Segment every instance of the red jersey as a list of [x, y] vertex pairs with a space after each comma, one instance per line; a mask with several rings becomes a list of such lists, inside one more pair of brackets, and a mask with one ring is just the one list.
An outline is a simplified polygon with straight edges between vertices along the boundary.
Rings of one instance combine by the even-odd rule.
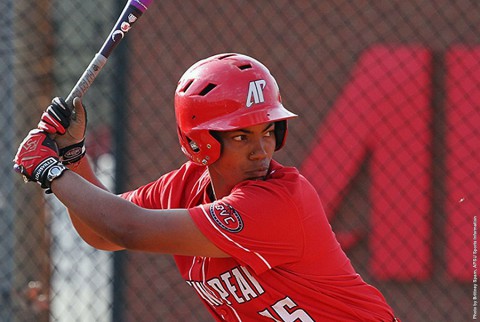
[[219, 248], [232, 257], [226, 258], [175, 256], [176, 263], [187, 284], [194, 288], [217, 321], [394, 321], [394, 314], [379, 291], [365, 282], [355, 271], [336, 239], [314, 187], [294, 168], [284, 167], [273, 160], [266, 180], [248, 180], [235, 186], [230, 195], [215, 201], [209, 199], [210, 180], [207, 169], [189, 162], [153, 182], [121, 196], [142, 207], [153, 209], [187, 208], [192, 218], [203, 234]]

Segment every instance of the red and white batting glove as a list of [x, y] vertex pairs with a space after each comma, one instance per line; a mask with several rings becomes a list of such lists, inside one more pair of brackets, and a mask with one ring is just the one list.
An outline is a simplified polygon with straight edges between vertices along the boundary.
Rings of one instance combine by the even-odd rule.
[[85, 137], [87, 119], [85, 110], [79, 98], [74, 99], [75, 105], [74, 114], [67, 105], [64, 99], [59, 97], [55, 97], [42, 115], [37, 127], [47, 133], [55, 135], [55, 140], [59, 147], [59, 152], [60, 160], [65, 164], [72, 164], [77, 162], [86, 154], [84, 135]]
[[30, 131], [26, 138], [22, 142], [19, 147], [14, 159], [14, 170], [24, 176], [25, 182], [31, 181], [36, 182], [41, 185], [42, 188], [47, 189], [45, 193], [51, 193], [50, 185], [53, 180], [61, 176], [67, 168], [59, 161], [58, 148], [54, 140], [49, 137], [46, 133], [38, 129], [35, 129]]

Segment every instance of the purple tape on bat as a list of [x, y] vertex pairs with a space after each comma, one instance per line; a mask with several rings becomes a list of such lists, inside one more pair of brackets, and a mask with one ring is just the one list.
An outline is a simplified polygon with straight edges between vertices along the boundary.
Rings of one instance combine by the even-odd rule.
[[131, 2], [130, 4], [134, 6], [141, 11], [142, 11], [142, 14], [145, 11], [153, 0], [131, 0]]

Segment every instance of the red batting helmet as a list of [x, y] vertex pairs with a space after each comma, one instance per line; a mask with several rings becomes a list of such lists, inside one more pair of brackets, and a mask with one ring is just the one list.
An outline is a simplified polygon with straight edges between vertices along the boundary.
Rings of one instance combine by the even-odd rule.
[[275, 122], [276, 150], [280, 149], [284, 144], [287, 130], [286, 120], [297, 116], [283, 107], [277, 83], [266, 67], [258, 61], [248, 56], [234, 53], [227, 53], [213, 56], [200, 61], [196, 63], [186, 71], [179, 81], [175, 94], [175, 109], [179, 138], [182, 149], [189, 159], [198, 164], [205, 165], [211, 164], [219, 158], [221, 150], [220, 144], [212, 135], [210, 131], [229, 131], [269, 122]]

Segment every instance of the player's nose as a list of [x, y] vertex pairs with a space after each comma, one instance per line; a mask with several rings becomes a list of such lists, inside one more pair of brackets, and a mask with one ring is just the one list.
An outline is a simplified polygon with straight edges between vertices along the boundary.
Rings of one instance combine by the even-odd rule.
[[250, 151], [249, 158], [252, 160], [256, 160], [263, 159], [267, 157], [268, 157], [268, 153], [269, 149], [268, 142], [262, 139], [257, 139], [259, 140], [253, 140], [252, 145]]

